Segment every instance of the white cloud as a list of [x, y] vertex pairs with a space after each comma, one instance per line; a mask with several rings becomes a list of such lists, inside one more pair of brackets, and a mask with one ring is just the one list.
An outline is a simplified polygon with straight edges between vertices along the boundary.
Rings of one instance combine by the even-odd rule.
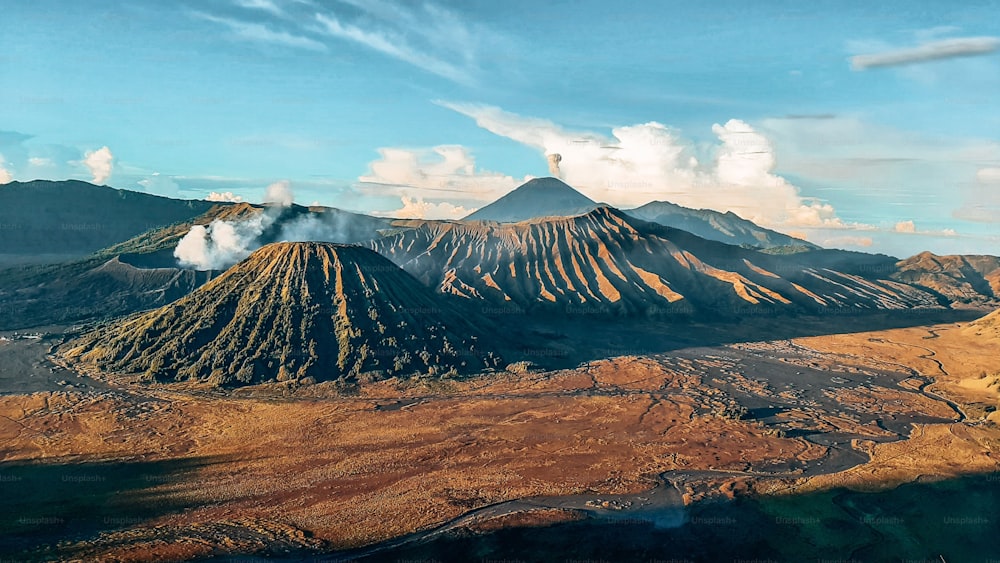
[[967, 37], [965, 38], [953, 38], [928, 41], [914, 47], [893, 49], [875, 53], [857, 55], [850, 58], [851, 64], [853, 70], [864, 70], [875, 67], [883, 67], [904, 65], [951, 58], [990, 54], [1000, 49], [1000, 37]]
[[[873, 168], [898, 167], [910, 170], [915, 161], [939, 164], [960, 164], [965, 166], [962, 174], [974, 174], [982, 161], [1000, 161], [1000, 142], [995, 140], [963, 139], [936, 137], [873, 123], [857, 116], [834, 116], [821, 118], [771, 118], [763, 120], [757, 125], [780, 150], [782, 170], [792, 168], [795, 173], [825, 180], [848, 179], [852, 181], [873, 179]], [[894, 182], [899, 183], [899, 178], [893, 178]]]
[[250, 41], [308, 50], [324, 52], [328, 50], [326, 45], [321, 42], [303, 35], [299, 35], [283, 31], [276, 31], [265, 25], [257, 23], [248, 22], [194, 11], [193, 15], [198, 18], [225, 26], [238, 38]]
[[37, 157], [33, 156], [28, 158], [28, 165], [35, 167], [49, 167], [54, 165], [54, 161], [50, 158], [42, 157]]
[[836, 194], [838, 209], [845, 213], [850, 205], [869, 216], [883, 215], [880, 222], [897, 221], [902, 218], [912, 218], [920, 222], [941, 222], [952, 218], [980, 222], [1000, 222], [1000, 189], [991, 189], [987, 181], [994, 172], [983, 164], [1000, 162], [1000, 142], [991, 139], [955, 138], [928, 135], [873, 123], [856, 116], [839, 116], [825, 119], [795, 119], [775, 118], [762, 120], [759, 125], [780, 153], [780, 166], [783, 173], [805, 178]]
[[315, 18], [324, 34], [347, 40], [459, 83], [471, 83], [477, 70], [478, 53], [483, 42], [491, 40], [492, 34], [480, 27], [469, 25], [452, 12], [430, 2], [417, 4], [379, 0], [343, 0], [362, 14], [348, 22], [342, 15], [331, 13], [318, 13]]
[[112, 174], [114, 163], [114, 157], [109, 147], [104, 146], [94, 151], [89, 151], [85, 153], [83, 163], [89, 170], [93, 176], [93, 183], [101, 183], [107, 180]]
[[435, 58], [412, 48], [396, 39], [390, 38], [377, 32], [367, 31], [352, 25], [341, 23], [336, 17], [319, 14], [317, 18], [328, 34], [359, 43], [369, 48], [411, 64], [432, 73], [457, 81], [462, 81], [466, 80], [461, 70], [449, 63]]
[[275, 204], [284, 207], [291, 206], [294, 201], [294, 196], [290, 182], [286, 180], [282, 180], [268, 185], [265, 190], [264, 203]]
[[495, 172], [477, 170], [474, 157], [463, 146], [443, 145], [427, 149], [379, 148], [381, 158], [369, 164], [369, 174], [360, 177], [359, 189], [371, 193], [388, 194], [401, 196], [416, 193], [413, 188], [423, 191], [428, 198], [440, 197], [443, 192], [451, 192], [461, 199], [477, 201], [491, 201], [505, 194], [528, 178], [520, 180]]
[[5, 167], [6, 161], [3, 155], [0, 153], [0, 184], [5, 184], [11, 182], [13, 179], [13, 177], [9, 171]]
[[440, 202], [436, 203], [426, 202], [420, 197], [412, 198], [405, 195], [401, 197], [403, 207], [394, 211], [374, 212], [373, 215], [383, 217], [389, 217], [405, 219], [460, 219], [474, 212], [475, 208], [469, 209], [446, 202]]
[[232, 191], [218, 192], [213, 191], [205, 198], [206, 201], [219, 202], [242, 202], [243, 198], [234, 194]]
[[588, 131], [569, 131], [547, 120], [520, 116], [492, 106], [438, 102], [443, 106], [473, 118], [480, 127], [537, 149], [543, 154], [561, 154], [560, 168], [566, 181], [593, 199], [622, 207], [635, 206], [659, 199], [690, 207], [731, 211], [760, 224], [777, 227], [797, 226], [835, 228], [847, 228], [829, 204], [802, 197], [795, 186], [774, 173], [775, 152], [768, 138], [745, 122], [735, 119], [712, 127], [720, 143], [701, 160], [694, 144], [669, 127], [656, 122], [613, 128], [610, 136]]
[[[277, 3], [273, 0], [232, 0], [237, 7], [263, 12], [258, 14], [271, 20], [266, 24], [196, 11], [191, 12], [192, 16], [224, 26], [240, 39], [297, 48], [326, 52], [331, 39], [344, 40], [412, 65], [423, 70], [462, 84], [472, 84], [479, 70], [478, 58], [485, 45], [500, 44], [494, 33], [482, 26], [468, 23], [452, 11], [431, 2], [414, 2], [383, 0], [342, 0], [321, 5], [305, 0], [296, 0], [296, 5]], [[511, 47], [508, 41], [503, 46], [508, 52]]]
[[917, 228], [915, 222], [911, 220], [897, 222], [892, 229], [893, 232], [903, 234], [910, 234], [941, 237], [952, 237], [957, 236], [957, 232], [953, 229], [948, 228], [937, 230], [922, 230]]
[[276, 16], [284, 16], [284, 11], [271, 0], [235, 0], [235, 5], [247, 9], [264, 11]]

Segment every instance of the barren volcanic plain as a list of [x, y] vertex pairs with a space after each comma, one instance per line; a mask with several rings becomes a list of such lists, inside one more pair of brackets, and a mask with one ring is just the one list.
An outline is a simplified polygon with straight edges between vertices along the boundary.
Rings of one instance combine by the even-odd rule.
[[[974, 325], [964, 321], [879, 331], [729, 343], [585, 361], [575, 368], [540, 370], [521, 365], [484, 376], [453, 379], [386, 380], [347, 390], [328, 382], [305, 386], [276, 382], [226, 392], [198, 383], [113, 384], [96, 371], [63, 372], [44, 353], [60, 339], [58, 326], [36, 338], [13, 338], [0, 344], [4, 366], [15, 360], [34, 370], [30, 389], [5, 378], [0, 410], [3, 552], [6, 558], [129, 561], [196, 559], [224, 555], [257, 555], [295, 560], [322, 555], [379, 559], [406, 555], [448, 558], [448, 541], [465, 541], [512, 529], [555, 530], [591, 521], [619, 527], [618, 521], [667, 532], [692, 528], [687, 535], [722, 534], [709, 545], [676, 544], [658, 551], [704, 561], [723, 553], [759, 553], [792, 557], [806, 540], [747, 544], [745, 536], [711, 524], [718, 507], [740, 507], [744, 499], [793, 498], [840, 489], [866, 491], [999, 472], [1000, 432], [995, 425], [996, 375], [1000, 370], [1000, 344], [987, 320]], [[813, 517], [784, 517], [788, 524], [812, 522]], [[922, 553], [935, 545], [919, 544], [904, 553]]]

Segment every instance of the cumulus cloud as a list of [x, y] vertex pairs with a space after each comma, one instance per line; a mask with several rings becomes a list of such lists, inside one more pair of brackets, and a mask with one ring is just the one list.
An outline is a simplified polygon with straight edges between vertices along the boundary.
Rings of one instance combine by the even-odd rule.
[[420, 197], [414, 198], [402, 196], [402, 208], [391, 211], [372, 213], [377, 216], [407, 219], [460, 219], [474, 212], [476, 208], [468, 209], [462, 206], [457, 206], [447, 202], [440, 202], [436, 203], [426, 202]]
[[850, 58], [852, 69], [857, 70], [865, 70], [871, 68], [905, 65], [944, 59], [982, 55], [992, 53], [1000, 49], [1000, 37], [979, 37], [953, 38], [928, 41], [913, 47], [895, 49], [874, 53], [857, 55]]
[[0, 184], [5, 184], [11, 182], [13, 179], [13, 177], [9, 171], [5, 168], [6, 162], [4, 156], [0, 153]]
[[684, 206], [734, 212], [760, 224], [777, 227], [791, 226], [841, 228], [847, 226], [837, 217], [832, 205], [800, 196], [798, 188], [774, 173], [776, 162], [775, 152], [767, 137], [744, 121], [733, 119], [711, 128], [720, 142], [700, 160], [697, 147], [678, 132], [657, 121], [613, 128], [609, 137], [596, 132], [567, 130], [547, 120], [517, 115], [492, 106], [438, 102], [443, 106], [473, 118], [480, 127], [537, 149], [544, 155], [556, 153], [561, 155], [560, 172], [566, 181], [593, 199], [621, 207], [636, 206], [658, 199], [667, 200]]
[[109, 147], [104, 146], [99, 149], [86, 152], [84, 156], [83, 163], [92, 174], [94, 183], [101, 183], [107, 180], [112, 174], [114, 162], [114, 157]]
[[518, 185], [524, 182], [527, 178], [519, 180], [496, 172], [477, 170], [474, 157], [463, 146], [443, 145], [427, 149], [379, 148], [381, 158], [369, 164], [369, 173], [359, 178], [359, 189], [366, 192], [411, 197], [415, 188], [439, 196], [446, 194], [473, 201], [491, 201], [505, 194]]
[[243, 197], [236, 195], [231, 191], [219, 192], [211, 191], [206, 198], [207, 201], [218, 202], [232, 202], [237, 203], [243, 201]]
[[926, 230], [918, 229], [914, 221], [910, 220], [897, 222], [892, 229], [893, 232], [903, 234], [909, 234], [950, 237], [957, 236], [957, 232], [953, 229], [948, 228], [937, 230]]
[[286, 180], [282, 180], [268, 185], [265, 190], [264, 203], [277, 205], [283, 207], [291, 206], [294, 201], [294, 194], [290, 182]]

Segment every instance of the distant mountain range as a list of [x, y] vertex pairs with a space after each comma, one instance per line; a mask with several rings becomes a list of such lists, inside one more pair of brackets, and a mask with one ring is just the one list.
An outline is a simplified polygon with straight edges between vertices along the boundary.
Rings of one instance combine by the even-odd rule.
[[53, 254], [64, 258], [72, 256], [82, 257], [100, 249], [123, 241], [146, 231], [197, 217], [219, 204], [205, 201], [178, 200], [71, 180], [57, 182], [37, 180], [29, 182], [12, 182], [0, 185], [0, 255], [27, 256]]
[[[808, 243], [757, 226], [730, 213], [688, 209], [659, 201], [628, 212], [596, 204], [557, 179], [540, 177], [480, 210], [483, 220], [443, 221], [384, 219], [322, 207], [287, 207], [178, 201], [75, 182], [34, 182], [37, 205], [48, 209], [66, 205], [60, 216], [70, 217], [70, 207], [90, 192], [138, 204], [129, 218], [130, 233], [144, 220], [154, 227], [134, 236], [122, 238], [87, 256], [56, 264], [0, 270], [0, 329], [16, 329], [52, 323], [85, 322], [160, 307], [191, 293], [221, 272], [180, 268], [173, 252], [194, 225], [256, 221], [267, 225], [234, 262], [260, 246], [289, 239], [361, 244], [383, 254], [434, 291], [454, 296], [480, 308], [564, 314], [568, 311], [623, 315], [672, 314], [719, 316], [846, 310], [997, 305], [1000, 288], [1000, 258], [989, 256], [935, 256], [927, 252], [901, 261], [884, 255], [820, 249]], [[22, 212], [20, 221], [40, 233], [52, 218]], [[156, 223], [191, 214], [197, 208], [201, 213], [164, 224]], [[74, 197], [61, 198], [68, 188]], [[158, 210], [161, 205], [177, 215]]]
[[568, 218], [548, 218], [511, 224], [453, 222], [428, 222], [421, 226], [371, 241], [368, 245], [438, 291], [488, 303], [492, 306], [511, 306], [530, 311], [561, 313], [656, 314], [680, 313], [736, 316], [762, 310], [812, 312], [837, 308], [898, 309], [938, 306], [938, 300], [931, 293], [890, 279], [896, 259], [886, 256], [831, 250], [821, 250], [789, 255], [773, 255], [705, 239], [681, 230], [635, 219], [611, 207], [600, 207], [587, 214]]
[[193, 293], [159, 309], [99, 329], [63, 347], [67, 358], [96, 365], [113, 372], [138, 375], [156, 381], [201, 381], [223, 386], [279, 381], [311, 382], [337, 380], [353, 383], [400, 375], [478, 372], [501, 365], [501, 358], [490, 350], [489, 322], [470, 311], [460, 310], [376, 253], [360, 247], [323, 243], [276, 243], [264, 247]]
[[780, 249], [786, 252], [813, 250], [820, 248], [812, 243], [759, 226], [731, 212], [723, 213], [711, 210], [686, 208], [669, 202], [654, 201], [640, 207], [623, 211], [633, 217], [690, 232], [703, 238], [740, 246], [765, 249]]
[[302, 232], [294, 234], [319, 236], [328, 240], [333, 238], [340, 242], [360, 242], [379, 236], [382, 229], [391, 228], [392, 221], [323, 207], [273, 207], [239, 203], [214, 205], [204, 213], [192, 219], [153, 229], [82, 258], [54, 264], [12, 268], [0, 271], [0, 328], [17, 329], [45, 324], [83, 322], [96, 318], [122, 315], [163, 305], [186, 295], [219, 273], [181, 268], [174, 253], [178, 243], [195, 225], [208, 225], [214, 221], [240, 222], [258, 218], [265, 213], [272, 213], [275, 221], [260, 235], [255, 247], [280, 240], [283, 225]]
[[[687, 231], [707, 239], [731, 244], [764, 249], [779, 249], [783, 252], [789, 252], [819, 249], [816, 245], [757, 225], [731, 212], [723, 213], [711, 210], [686, 208], [669, 202], [655, 201], [634, 209], [624, 210], [626, 214], [636, 218]], [[496, 201], [465, 217], [463, 221], [492, 221], [504, 223], [513, 223], [545, 217], [572, 217], [586, 214], [601, 205], [560, 180], [551, 177], [530, 180]]]

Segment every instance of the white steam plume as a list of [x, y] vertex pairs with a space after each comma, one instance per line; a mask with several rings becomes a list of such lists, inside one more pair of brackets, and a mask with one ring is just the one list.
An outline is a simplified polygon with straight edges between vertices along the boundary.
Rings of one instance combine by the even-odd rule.
[[271, 213], [262, 213], [254, 217], [241, 221], [212, 221], [208, 226], [196, 225], [179, 241], [174, 254], [182, 267], [204, 270], [222, 270], [244, 259], [253, 251], [261, 246], [259, 240], [264, 231], [274, 222], [275, 218]]
[[112, 174], [114, 157], [109, 147], [104, 146], [99, 149], [86, 152], [84, 156], [83, 163], [92, 174], [94, 183], [101, 183], [107, 180]]
[[358, 229], [351, 231], [351, 216], [333, 211], [321, 213], [308, 213], [289, 217], [285, 207], [269, 207], [252, 217], [236, 221], [214, 220], [207, 226], [196, 225], [180, 240], [173, 253], [182, 267], [200, 270], [224, 270], [249, 256], [255, 250], [268, 243], [285, 241], [290, 242], [314, 241], [343, 243], [355, 242], [364, 230]]
[[294, 200], [294, 196], [290, 182], [286, 180], [282, 180], [268, 185], [265, 191], [264, 203], [278, 205], [282, 207], [287, 207], [291, 206]]
[[6, 162], [4, 156], [0, 153], [0, 184], [5, 184], [11, 182], [13, 179], [13, 177], [8, 170], [4, 167]]
[[547, 156], [550, 175], [553, 177], [558, 178], [560, 177], [560, 169], [559, 165], [563, 157], [558, 153], [551, 153], [547, 155]]

